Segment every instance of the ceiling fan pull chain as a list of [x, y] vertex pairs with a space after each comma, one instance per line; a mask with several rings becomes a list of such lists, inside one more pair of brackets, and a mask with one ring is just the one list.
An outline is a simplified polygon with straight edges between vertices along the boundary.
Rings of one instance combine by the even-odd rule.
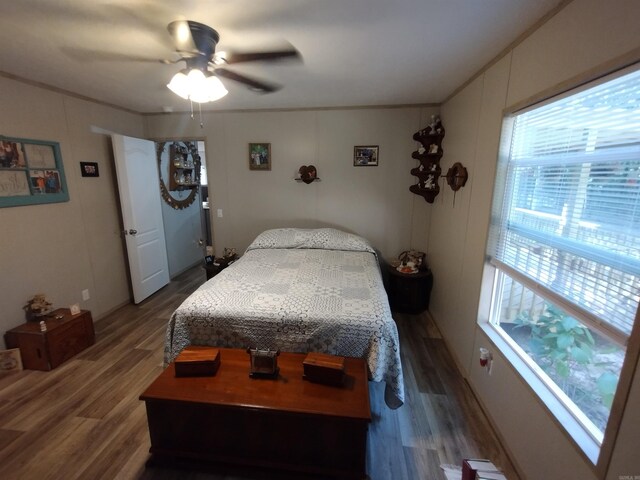
[[200, 120], [200, 124], [201, 130], [203, 127], [202, 112], [201, 107], [201, 103], [198, 104]]
[[191, 116], [192, 121], [194, 118], [193, 106], [193, 102], [190, 97], [189, 100], [190, 100]]

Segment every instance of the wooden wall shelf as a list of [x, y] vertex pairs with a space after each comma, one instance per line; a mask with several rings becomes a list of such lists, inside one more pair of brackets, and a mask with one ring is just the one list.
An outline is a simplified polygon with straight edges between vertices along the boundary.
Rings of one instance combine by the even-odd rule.
[[441, 143], [445, 135], [445, 131], [439, 119], [432, 115], [432, 121], [430, 125], [414, 134], [413, 139], [421, 143], [421, 147], [416, 151], [412, 152], [412, 157], [420, 162], [419, 166], [411, 170], [410, 173], [418, 178], [418, 182], [408, 188], [413, 193], [422, 196], [429, 203], [433, 203], [440, 190], [439, 183], [439, 179], [442, 172], [439, 163], [443, 155]]
[[189, 150], [185, 147], [173, 143], [170, 147], [169, 152], [169, 191], [177, 191], [199, 187], [199, 165], [196, 165], [196, 160]]

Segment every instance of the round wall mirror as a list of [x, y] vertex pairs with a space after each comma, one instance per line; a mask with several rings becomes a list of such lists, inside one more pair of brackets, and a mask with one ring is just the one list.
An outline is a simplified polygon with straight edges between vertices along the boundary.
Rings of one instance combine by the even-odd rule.
[[183, 209], [191, 205], [195, 200], [199, 190], [200, 182], [200, 172], [201, 160], [197, 148], [197, 142], [181, 141], [159, 142], [157, 146], [157, 154], [161, 194], [164, 201], [174, 209]]

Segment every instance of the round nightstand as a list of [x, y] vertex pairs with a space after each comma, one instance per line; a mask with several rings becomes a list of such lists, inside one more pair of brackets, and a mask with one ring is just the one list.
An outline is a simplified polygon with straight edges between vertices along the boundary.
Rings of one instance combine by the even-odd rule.
[[397, 271], [395, 267], [387, 264], [388, 282], [388, 292], [389, 300], [392, 311], [401, 313], [418, 314], [428, 309], [429, 305], [430, 295], [433, 283], [433, 277], [430, 270], [422, 271], [411, 274], [407, 274]]

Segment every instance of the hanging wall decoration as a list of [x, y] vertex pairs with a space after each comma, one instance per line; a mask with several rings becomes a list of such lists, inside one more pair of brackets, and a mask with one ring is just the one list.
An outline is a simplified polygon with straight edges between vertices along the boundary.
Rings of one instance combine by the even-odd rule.
[[439, 164], [443, 154], [441, 143], [445, 135], [445, 130], [439, 118], [434, 115], [430, 124], [425, 128], [417, 132], [413, 135], [413, 139], [420, 142], [421, 146], [417, 150], [412, 153], [412, 158], [419, 160], [420, 165], [409, 172], [418, 178], [417, 183], [413, 185], [409, 188], [412, 193], [422, 196], [429, 203], [433, 203], [440, 190], [438, 182], [441, 172], [441, 168]]
[[317, 168], [313, 165], [302, 165], [299, 170], [298, 173], [299, 176], [298, 179], [307, 184], [309, 184], [319, 179], [317, 175]]
[[169, 148], [165, 152], [165, 142], [157, 143], [157, 154], [160, 182], [161, 196], [168, 205], [175, 209], [183, 209], [189, 206], [194, 202], [199, 191], [200, 179], [200, 156], [198, 152], [196, 142], [176, 142], [169, 142]]
[[447, 183], [454, 192], [465, 186], [468, 178], [468, 174], [467, 170], [460, 162], [456, 162], [453, 166], [448, 169], [446, 177]]
[[467, 170], [460, 162], [456, 162], [453, 166], [449, 168], [446, 175], [446, 179], [447, 183], [454, 192], [453, 206], [455, 206], [455, 193], [460, 189], [465, 186], [468, 178], [468, 174]]
[[378, 166], [379, 150], [379, 145], [372, 145], [370, 146], [354, 146], [354, 153], [353, 166]]
[[267, 171], [271, 170], [271, 150], [270, 143], [249, 143], [249, 170], [263, 170]]
[[55, 142], [5, 137], [0, 135], [0, 207], [9, 207], [47, 203], [65, 202], [69, 200], [69, 196], [66, 184], [59, 144]]
[[99, 167], [97, 162], [80, 162], [81, 176], [84, 177], [99, 177]]

